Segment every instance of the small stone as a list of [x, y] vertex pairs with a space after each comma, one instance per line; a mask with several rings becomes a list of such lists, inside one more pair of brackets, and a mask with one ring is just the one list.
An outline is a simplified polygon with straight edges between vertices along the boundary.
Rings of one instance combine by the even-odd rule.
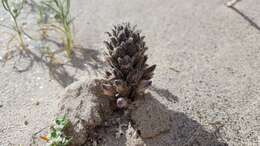
[[4, 105], [0, 105], [0, 108], [4, 107], [2, 106]]
[[28, 125], [28, 121], [24, 121], [24, 125]]
[[38, 100], [35, 104], [38, 106], [40, 103]]

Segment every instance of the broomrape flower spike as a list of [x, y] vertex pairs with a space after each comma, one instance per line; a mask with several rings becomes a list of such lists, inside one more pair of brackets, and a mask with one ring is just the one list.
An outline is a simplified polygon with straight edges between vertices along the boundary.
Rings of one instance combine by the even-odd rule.
[[16, 1], [16, 3], [12, 2], [13, 3], [8, 3], [11, 1], [9, 0], [1, 0], [4, 10], [8, 12], [9, 13], [11, 17], [14, 22], [14, 26], [10, 27], [13, 30], [17, 33], [18, 38], [20, 45], [22, 49], [26, 49], [26, 48], [23, 37], [24, 34], [22, 29], [19, 25], [17, 19], [19, 15], [20, 15], [24, 5], [26, 1], [27, 0], [24, 0]]
[[116, 103], [118, 108], [127, 108], [127, 101], [133, 100], [136, 98], [144, 95], [145, 91], [152, 83], [151, 78], [152, 80], [153, 75], [156, 65], [149, 66], [146, 62], [149, 57], [144, 52], [148, 49], [145, 44], [144, 40], [145, 36], [141, 36], [141, 32], [138, 30], [136, 30], [136, 26], [131, 27], [130, 23], [124, 23], [119, 25], [115, 25], [111, 32], [107, 32], [109, 39], [104, 42], [106, 46], [107, 50], [106, 56], [106, 60], [111, 70], [106, 71], [106, 79], [108, 83], [102, 85], [103, 91], [107, 96], [111, 96], [116, 98]]

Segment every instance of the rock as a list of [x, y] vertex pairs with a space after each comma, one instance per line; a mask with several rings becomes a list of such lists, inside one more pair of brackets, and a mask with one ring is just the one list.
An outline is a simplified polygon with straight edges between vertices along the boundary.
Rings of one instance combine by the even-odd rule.
[[40, 103], [39, 101], [38, 101], [34, 104], [38, 106]]
[[151, 94], [147, 94], [142, 98], [138, 98], [133, 104], [131, 108], [132, 109], [131, 114], [131, 118], [134, 124], [134, 128], [139, 132], [142, 138], [152, 138], [162, 133], [170, 130], [170, 125], [171, 122], [169, 113], [167, 111], [159, 101], [157, 101]]
[[109, 103], [109, 99], [99, 93], [98, 97], [96, 92], [99, 92], [99, 88], [96, 83], [97, 80], [83, 79], [85, 80], [78, 81], [72, 84], [65, 89], [65, 93], [61, 95], [61, 101], [59, 104], [60, 113], [59, 111], [59, 116], [66, 114], [66, 116], [70, 122], [68, 129], [67, 128], [65, 132], [67, 136], [73, 137], [72, 141], [72, 145], [80, 145], [84, 144], [87, 139], [88, 133], [92, 130], [97, 126], [101, 124], [105, 117], [112, 113]]
[[24, 121], [24, 125], [28, 125], [29, 124], [28, 121]]

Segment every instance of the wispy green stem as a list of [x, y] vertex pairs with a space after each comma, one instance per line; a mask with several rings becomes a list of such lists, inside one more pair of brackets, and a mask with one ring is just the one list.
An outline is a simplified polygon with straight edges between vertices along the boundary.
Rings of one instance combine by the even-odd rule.
[[18, 24], [17, 19], [20, 14], [22, 9], [23, 9], [23, 6], [25, 2], [25, 0], [23, 0], [18, 4], [13, 4], [11, 9], [10, 4], [8, 0], [3, 0], [1, 1], [4, 8], [10, 15], [14, 23], [14, 29], [13, 29], [17, 34], [20, 45], [22, 49], [26, 49], [26, 48], [23, 37], [23, 33], [22, 29]]
[[[66, 54], [70, 60], [73, 52], [73, 35], [71, 30], [71, 26], [72, 20], [70, 16], [70, 0], [53, 0], [51, 1], [46, 1], [42, 2], [45, 6], [49, 8], [54, 13], [55, 17], [55, 18], [60, 24], [62, 28], [61, 32], [64, 33], [65, 38], [64, 39], [64, 49], [66, 53]], [[59, 29], [57, 30], [60, 30], [60, 27], [58, 27]]]

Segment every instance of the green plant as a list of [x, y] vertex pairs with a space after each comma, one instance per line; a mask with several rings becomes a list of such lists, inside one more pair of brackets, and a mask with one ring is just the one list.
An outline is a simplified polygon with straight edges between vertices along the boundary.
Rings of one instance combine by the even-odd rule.
[[24, 49], [25, 49], [26, 46], [25, 45], [23, 37], [24, 35], [22, 28], [19, 25], [17, 19], [19, 15], [20, 15], [22, 10], [25, 3], [25, 0], [21, 0], [15, 3], [16, 2], [11, 2], [10, 4], [9, 0], [3, 0], [1, 1], [4, 8], [10, 15], [11, 17], [14, 22], [14, 26], [10, 27], [7, 27], [15, 31], [17, 34], [21, 48]]
[[117, 108], [123, 108], [127, 106], [126, 101], [133, 100], [137, 97], [143, 96], [146, 89], [151, 85], [152, 81], [150, 80], [156, 67], [156, 65], [149, 66], [146, 62], [149, 57], [144, 52], [148, 49], [145, 44], [144, 39], [145, 37], [140, 35], [140, 31], [134, 28], [137, 26], [131, 27], [129, 23], [124, 23], [116, 26], [112, 30], [112, 32], [107, 32], [108, 36], [109, 36], [109, 40], [104, 42], [108, 51], [106, 54], [106, 59], [111, 69], [106, 72], [106, 79], [110, 82], [103, 85], [104, 93], [107, 93], [107, 95], [115, 97], [117, 101]]
[[55, 120], [54, 126], [51, 127], [51, 131], [50, 132], [47, 136], [43, 136], [40, 138], [48, 142], [48, 146], [66, 146], [70, 143], [71, 139], [72, 138], [68, 138], [64, 133], [64, 129], [69, 125], [69, 121], [67, 120], [65, 116], [57, 118]]
[[[73, 20], [71, 17], [70, 12], [70, 0], [47, 0], [49, 1], [44, 1], [40, 2], [44, 5], [41, 7], [47, 7], [54, 15], [55, 20], [60, 24], [62, 25], [60, 26], [53, 24], [50, 25], [50, 26], [64, 33], [65, 37], [64, 42], [66, 55], [67, 55], [70, 59], [73, 52], [73, 37], [71, 29], [71, 25]], [[40, 13], [41, 15], [43, 14], [42, 10]], [[43, 10], [45, 9], [43, 8], [40, 9]]]

